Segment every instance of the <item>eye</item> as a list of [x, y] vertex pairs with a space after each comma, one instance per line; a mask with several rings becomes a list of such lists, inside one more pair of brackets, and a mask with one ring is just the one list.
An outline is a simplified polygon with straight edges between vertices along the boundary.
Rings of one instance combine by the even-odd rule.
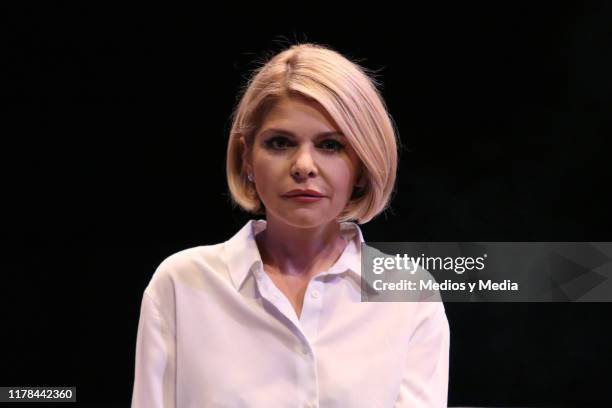
[[344, 145], [336, 140], [332, 139], [330, 139], [323, 141], [320, 145], [324, 150], [333, 151], [339, 151], [343, 149]]
[[271, 149], [278, 150], [283, 150], [287, 148], [290, 144], [289, 141], [286, 137], [280, 136], [275, 136], [265, 141], [265, 146]]

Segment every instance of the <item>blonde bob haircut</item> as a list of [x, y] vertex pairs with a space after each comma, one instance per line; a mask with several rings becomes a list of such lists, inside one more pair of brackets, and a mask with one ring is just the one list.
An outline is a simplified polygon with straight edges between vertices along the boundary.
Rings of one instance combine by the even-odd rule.
[[248, 150], [252, 146], [254, 138], [266, 115], [278, 100], [284, 97], [299, 96], [308, 98], [317, 102], [330, 114], [355, 151], [361, 162], [361, 169], [366, 184], [355, 191], [344, 209], [337, 218], [338, 222], [353, 220], [360, 224], [366, 223], [387, 208], [394, 190], [398, 161], [398, 143], [394, 126], [374, 79], [360, 66], [330, 48], [318, 44], [306, 43], [293, 45], [272, 57], [268, 62], [254, 71], [234, 112], [227, 151], [226, 174], [231, 197], [234, 203], [250, 213], [265, 214], [265, 208], [258, 196], [254, 184], [248, 180], [242, 158], [243, 150], [240, 138], [244, 137]]

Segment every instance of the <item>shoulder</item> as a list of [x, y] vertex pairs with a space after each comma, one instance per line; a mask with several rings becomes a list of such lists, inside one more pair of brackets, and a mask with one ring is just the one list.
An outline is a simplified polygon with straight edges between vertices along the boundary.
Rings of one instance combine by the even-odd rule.
[[145, 291], [153, 297], [166, 298], [172, 297], [176, 291], [203, 288], [214, 282], [221, 284], [231, 281], [229, 270], [242, 272], [248, 268], [248, 264], [258, 258], [257, 248], [253, 238], [255, 229], [260, 230], [265, 228], [265, 221], [250, 220], [233, 237], [221, 243], [210, 245], [205, 245], [184, 249], [169, 256], [162, 261], [156, 269]]
[[188, 248], [172, 254], [167, 257], [160, 263], [155, 272], [154, 277], [166, 275], [179, 275], [195, 268], [199, 268], [205, 266], [215, 269], [223, 265], [223, 258], [224, 242], [212, 245], [205, 245]]
[[157, 303], [164, 303], [168, 301], [173, 301], [177, 291], [196, 285], [203, 280], [209, 279], [222, 278], [227, 275], [227, 268], [224, 255], [225, 242], [219, 244], [199, 246], [185, 249], [170, 255], [161, 262], [154, 272], [145, 290], [145, 294], [150, 296]]

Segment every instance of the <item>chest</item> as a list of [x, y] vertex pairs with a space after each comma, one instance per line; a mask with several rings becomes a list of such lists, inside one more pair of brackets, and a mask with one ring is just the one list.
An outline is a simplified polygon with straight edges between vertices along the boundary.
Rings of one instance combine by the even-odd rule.
[[310, 289], [316, 289], [320, 295], [314, 300], [307, 290], [305, 308], [298, 327], [292, 325], [278, 309], [266, 307], [266, 303], [247, 303], [240, 297], [225, 298], [222, 303], [207, 296], [187, 299], [178, 298], [178, 315], [191, 324], [179, 324], [177, 328], [177, 370], [180, 400], [182, 395], [204, 403], [199, 406], [260, 406], [295, 407], [318, 401], [320, 406], [383, 407], [392, 406], [399, 386], [411, 329], [392, 303], [360, 303], [352, 286], [345, 282], [329, 283], [323, 288], [316, 286], [322, 283], [314, 280]]
[[293, 308], [298, 318], [300, 317], [303, 307], [305, 295], [311, 278], [309, 274], [289, 275], [281, 273], [280, 271], [270, 266], [264, 266], [265, 271], [272, 282], [276, 287], [287, 299]]

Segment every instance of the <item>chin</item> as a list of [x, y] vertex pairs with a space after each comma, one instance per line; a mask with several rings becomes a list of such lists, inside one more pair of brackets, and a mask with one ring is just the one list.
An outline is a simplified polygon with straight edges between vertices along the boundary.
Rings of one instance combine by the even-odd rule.
[[319, 210], [315, 211], [308, 209], [295, 209], [287, 213], [286, 213], [281, 216], [275, 216], [287, 224], [297, 228], [313, 228], [328, 224], [336, 219], [338, 217], [329, 217], [330, 212]]

